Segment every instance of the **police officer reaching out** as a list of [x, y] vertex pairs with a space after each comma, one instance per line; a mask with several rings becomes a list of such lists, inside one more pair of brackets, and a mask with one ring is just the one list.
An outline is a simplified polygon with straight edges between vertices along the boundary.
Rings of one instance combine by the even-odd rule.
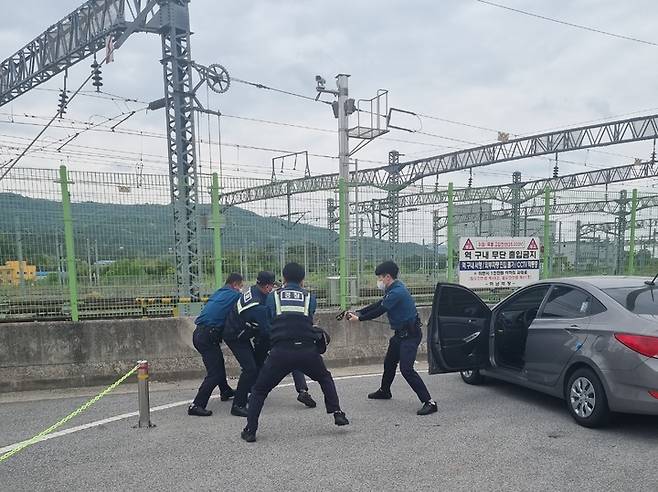
[[385, 292], [381, 300], [358, 311], [347, 313], [347, 320], [353, 322], [372, 320], [386, 313], [391, 327], [395, 333], [390, 339], [384, 362], [384, 368], [380, 389], [368, 395], [368, 399], [391, 399], [392, 395], [390, 390], [394, 379], [398, 363], [403, 376], [423, 405], [417, 412], [418, 415], [426, 415], [437, 412], [437, 405], [431, 397], [425, 384], [414, 368], [418, 347], [422, 338], [421, 324], [414, 300], [405, 285], [397, 279], [399, 268], [393, 261], [385, 261], [376, 268], [375, 273], [378, 279], [378, 287]]
[[226, 317], [230, 310], [238, 300], [243, 283], [243, 277], [236, 273], [231, 273], [228, 277], [224, 286], [216, 291], [210, 298], [195, 321], [196, 327], [193, 334], [193, 344], [196, 350], [201, 354], [207, 373], [192, 404], [188, 408], [188, 415], [203, 416], [212, 416], [212, 411], [205, 409], [215, 387], [219, 386], [222, 401], [227, 401], [234, 396], [234, 390], [228, 385], [223, 355], [220, 345]]
[[327, 369], [315, 343], [319, 340], [318, 331], [313, 325], [313, 317], [317, 303], [315, 297], [302, 287], [305, 274], [304, 268], [296, 263], [289, 263], [282, 269], [285, 285], [280, 289], [269, 294], [266, 302], [270, 318], [270, 337], [272, 348], [254, 385], [249, 399], [247, 425], [241, 433], [241, 438], [248, 442], [255, 442], [259, 416], [265, 400], [271, 390], [289, 373], [294, 370], [299, 370], [319, 383], [323, 392], [327, 413], [334, 414], [334, 423], [340, 426], [350, 424], [340, 407], [339, 400], [331, 373]]
[[[258, 347], [260, 351], [270, 350], [264, 344], [269, 344], [264, 333], [268, 331], [269, 321], [265, 303], [267, 296], [274, 288], [275, 278], [274, 273], [263, 271], [257, 275], [257, 283], [246, 292], [242, 294], [235, 305], [228, 314], [223, 332], [223, 339], [234, 355], [241, 367], [241, 372], [231, 410], [232, 415], [243, 417], [247, 417], [247, 397], [268, 353], [257, 353], [252, 344], [252, 338], [257, 338], [261, 341]], [[299, 395], [297, 399], [311, 408], [317, 405], [308, 393], [308, 389], [303, 373], [294, 370], [293, 376]]]

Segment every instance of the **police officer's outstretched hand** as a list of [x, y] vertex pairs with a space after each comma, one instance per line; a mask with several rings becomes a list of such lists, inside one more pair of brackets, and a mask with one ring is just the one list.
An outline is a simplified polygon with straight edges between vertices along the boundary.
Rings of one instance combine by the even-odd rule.
[[347, 311], [346, 316], [347, 321], [352, 322], [359, 322], [360, 320], [359, 316], [353, 312], [348, 312]]

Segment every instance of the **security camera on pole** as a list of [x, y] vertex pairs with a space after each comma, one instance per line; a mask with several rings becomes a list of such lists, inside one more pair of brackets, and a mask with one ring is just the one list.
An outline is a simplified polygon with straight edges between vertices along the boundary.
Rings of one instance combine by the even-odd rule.
[[[331, 103], [334, 116], [338, 121], [339, 147], [339, 246], [340, 306], [344, 311], [348, 306], [348, 296], [349, 216], [350, 156], [362, 148], [374, 139], [388, 131], [382, 124], [382, 115], [388, 113], [388, 91], [382, 89], [378, 90], [377, 95], [370, 99], [360, 99], [357, 104], [354, 99], [348, 97], [348, 74], [337, 74], [336, 79], [337, 90], [326, 89], [326, 79], [316, 74], [317, 101], [323, 93], [330, 93], [337, 99]], [[357, 111], [357, 125], [350, 130], [349, 123], [349, 116]], [[349, 146], [349, 137], [361, 140], [350, 152]], [[364, 114], [364, 125], [361, 124], [361, 114]]]
[[326, 80], [319, 75], [316, 76], [318, 99], [322, 93], [330, 93], [338, 98], [332, 104], [334, 115], [338, 120], [339, 146], [339, 273], [340, 303], [341, 309], [347, 309], [347, 299], [348, 259], [349, 235], [348, 208], [349, 190], [348, 186], [349, 178], [349, 141], [348, 137], [349, 121], [349, 116], [355, 109], [353, 99], [349, 108], [345, 107], [348, 100], [348, 74], [338, 74], [336, 78], [337, 84], [337, 90], [325, 89]]

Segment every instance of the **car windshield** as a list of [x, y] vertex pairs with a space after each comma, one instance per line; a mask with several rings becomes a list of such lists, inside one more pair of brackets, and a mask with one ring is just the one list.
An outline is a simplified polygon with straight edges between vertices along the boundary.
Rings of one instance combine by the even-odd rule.
[[632, 287], [608, 288], [603, 290], [614, 299], [627, 309], [636, 314], [658, 315], [658, 286], [653, 287], [645, 285], [642, 286]]

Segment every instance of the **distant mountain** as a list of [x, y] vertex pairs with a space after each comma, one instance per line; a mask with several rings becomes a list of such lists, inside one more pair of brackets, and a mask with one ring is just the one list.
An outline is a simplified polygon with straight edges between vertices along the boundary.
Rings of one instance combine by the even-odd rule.
[[[174, 251], [172, 206], [152, 204], [131, 205], [85, 202], [72, 204], [73, 223], [77, 256], [84, 260], [97, 248], [99, 259], [170, 256]], [[325, 228], [303, 224], [288, 224], [286, 219], [267, 217], [236, 207], [223, 211], [222, 244], [225, 253], [264, 251], [274, 252], [281, 249], [284, 243], [287, 250], [300, 250], [306, 242], [308, 255], [325, 255], [338, 256], [338, 233]], [[58, 248], [63, 249], [63, 224], [61, 202], [32, 198], [10, 193], [0, 193], [0, 263], [16, 256], [17, 227], [21, 232], [24, 257], [36, 262], [38, 257], [56, 257]], [[199, 237], [201, 255], [212, 256], [212, 231], [209, 227], [210, 206], [199, 206]], [[368, 259], [390, 258], [392, 246], [389, 242], [370, 238], [362, 238], [363, 256]], [[427, 255], [431, 248], [415, 243], [399, 243], [395, 248], [397, 258]], [[439, 253], [445, 254], [445, 248], [441, 245]]]

